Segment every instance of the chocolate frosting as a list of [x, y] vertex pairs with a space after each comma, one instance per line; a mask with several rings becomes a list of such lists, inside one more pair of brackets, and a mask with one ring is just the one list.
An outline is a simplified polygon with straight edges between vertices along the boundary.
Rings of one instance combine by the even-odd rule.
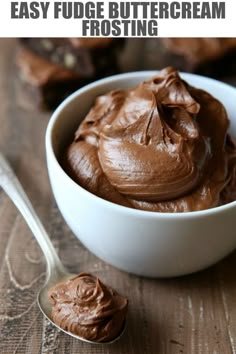
[[74, 141], [69, 147], [66, 153], [64, 165], [65, 169], [74, 180], [89, 191], [105, 199], [122, 205], [145, 210], [168, 212], [178, 212], [200, 210], [217, 206], [235, 199], [236, 195], [235, 179], [236, 152], [235, 145], [227, 135], [229, 123], [225, 109], [221, 103], [205, 91], [192, 87], [182, 80], [177, 72], [172, 68], [166, 68], [158, 75], [136, 87], [130, 89], [113, 91], [97, 98], [95, 104], [77, 130]]
[[190, 62], [196, 65], [199, 63], [220, 58], [222, 57], [230, 51], [236, 48], [236, 38], [163, 38], [162, 41], [166, 48], [172, 52], [183, 56]]
[[127, 310], [128, 301], [111, 288], [106, 286], [96, 277], [87, 273], [80, 273], [80, 274], [65, 282], [56, 285], [49, 290], [49, 298], [52, 305], [52, 319], [59, 327], [86, 339], [99, 342], [104, 342], [112, 340], [121, 332], [124, 322]]

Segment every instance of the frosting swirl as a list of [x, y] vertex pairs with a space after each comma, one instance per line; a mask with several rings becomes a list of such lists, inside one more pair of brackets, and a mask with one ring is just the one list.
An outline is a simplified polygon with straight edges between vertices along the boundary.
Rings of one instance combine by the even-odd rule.
[[48, 294], [52, 307], [52, 319], [59, 327], [86, 339], [99, 342], [104, 342], [112, 340], [121, 332], [124, 322], [127, 310], [128, 301], [111, 288], [104, 285], [98, 278], [87, 273], [82, 273], [63, 283], [58, 284], [50, 289]]
[[157, 76], [131, 89], [113, 91], [97, 98], [95, 104], [77, 130], [74, 141], [67, 150], [64, 165], [66, 170], [73, 179], [85, 188], [98, 196], [116, 203], [135, 208], [147, 210], [169, 212], [177, 212], [199, 210], [214, 207], [230, 200], [222, 200], [222, 191], [231, 186], [231, 199], [236, 197], [235, 187], [232, 191], [232, 179], [235, 179], [235, 169], [229, 166], [235, 166], [236, 158], [236, 150], [233, 142], [226, 139], [229, 122], [226, 112], [222, 104], [209, 94], [202, 90], [194, 88], [181, 79], [178, 73], [172, 68], [166, 68]]

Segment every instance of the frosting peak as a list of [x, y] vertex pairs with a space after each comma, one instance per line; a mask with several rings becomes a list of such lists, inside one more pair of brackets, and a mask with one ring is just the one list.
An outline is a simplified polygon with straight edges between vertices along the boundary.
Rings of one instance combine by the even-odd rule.
[[74, 141], [66, 152], [66, 170], [78, 183], [97, 195], [120, 204], [146, 210], [165, 211], [184, 211], [199, 210], [212, 207], [221, 204], [221, 191], [229, 185], [226, 178], [229, 160], [235, 164], [236, 151], [235, 147], [228, 153], [226, 136], [229, 123], [226, 112], [222, 104], [209, 94], [186, 83], [173, 68], [168, 67], [152, 78], [131, 89], [113, 91], [97, 98], [95, 104], [77, 130]]
[[165, 70], [162, 77], [154, 78], [137, 89], [137, 99], [141, 97], [142, 91], [145, 90], [145, 99], [147, 104], [133, 116], [132, 111], [134, 96], [134, 92], [131, 91], [123, 97], [123, 103], [110, 125], [105, 125], [100, 134], [99, 147], [99, 159], [104, 172], [114, 187], [122, 194], [134, 199], [146, 201], [161, 201], [180, 196], [187, 193], [197, 185], [201, 176], [201, 168], [207, 159], [209, 150], [206, 143], [199, 134], [197, 124], [193, 116], [199, 112], [199, 105], [190, 94], [177, 73]]

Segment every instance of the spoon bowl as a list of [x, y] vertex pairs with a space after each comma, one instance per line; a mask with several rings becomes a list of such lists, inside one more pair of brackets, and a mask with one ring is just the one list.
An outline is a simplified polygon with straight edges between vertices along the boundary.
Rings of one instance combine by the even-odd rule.
[[112, 340], [105, 342], [96, 342], [86, 339], [75, 334], [71, 332], [69, 332], [65, 330], [56, 324], [51, 318], [51, 313], [52, 307], [50, 303], [47, 298], [48, 291], [50, 287], [62, 281], [64, 281], [68, 280], [76, 274], [72, 274], [69, 273], [65, 274], [61, 274], [61, 275], [55, 283], [51, 283], [51, 286], [47, 281], [43, 288], [39, 291], [37, 298], [38, 307], [39, 307], [41, 311], [48, 320], [56, 327], [63, 332], [79, 340], [92, 344], [111, 344], [117, 341], [123, 334], [125, 330], [126, 326], [126, 322], [125, 322], [119, 335]]
[[56, 324], [51, 318], [52, 306], [50, 303], [48, 296], [48, 292], [51, 287], [57, 284], [65, 281], [75, 276], [75, 274], [67, 272], [60, 260], [52, 243], [47, 233], [32, 206], [28, 198], [19, 181], [7, 161], [0, 152], [0, 185], [16, 206], [21, 213], [31, 230], [43, 252], [47, 263], [47, 277], [44, 285], [39, 292], [37, 300], [40, 310], [49, 321], [59, 329], [65, 333], [84, 342], [95, 344], [105, 344], [112, 343], [119, 339], [123, 333], [125, 328], [125, 322], [120, 333], [113, 339], [109, 341], [103, 342], [94, 341], [87, 339], [65, 330]]

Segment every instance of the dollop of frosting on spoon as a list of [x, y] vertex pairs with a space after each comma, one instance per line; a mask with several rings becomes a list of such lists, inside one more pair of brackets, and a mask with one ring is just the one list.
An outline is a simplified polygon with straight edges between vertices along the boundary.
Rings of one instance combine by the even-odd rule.
[[115, 339], [121, 332], [123, 328], [128, 304], [128, 300], [111, 288], [104, 285], [99, 278], [87, 273], [80, 273], [80, 274], [64, 282], [57, 284], [50, 289], [48, 294], [52, 307], [51, 317], [53, 322], [63, 329], [87, 340], [98, 342], [106, 342]]

